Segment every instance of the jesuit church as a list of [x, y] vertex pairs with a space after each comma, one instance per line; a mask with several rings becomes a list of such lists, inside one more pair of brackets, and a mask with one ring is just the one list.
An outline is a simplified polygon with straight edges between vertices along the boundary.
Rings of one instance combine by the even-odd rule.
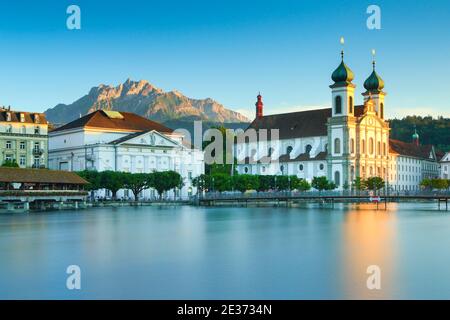
[[426, 178], [439, 176], [438, 156], [433, 146], [420, 144], [417, 132], [413, 134], [410, 144], [389, 138], [390, 132], [389, 122], [385, 120], [385, 101], [384, 82], [375, 69], [375, 61], [373, 61], [373, 71], [364, 82], [363, 105], [354, 105], [356, 86], [352, 83], [354, 75], [350, 68], [344, 63], [344, 53], [341, 52], [341, 62], [330, 78], [334, 81], [330, 86], [332, 107], [318, 110], [311, 110], [264, 116], [262, 97], [258, 94], [256, 106], [256, 117], [245, 132], [244, 136], [253, 129], [258, 133], [263, 129], [278, 129], [278, 138], [274, 141], [269, 138], [252, 141], [246, 138], [236, 145], [236, 154], [238, 161], [237, 169], [240, 174], [281, 175], [295, 175], [310, 181], [317, 176], [325, 176], [336, 184], [339, 189], [350, 188], [356, 177], [364, 178], [378, 176], [385, 180], [389, 189], [398, 191], [417, 190], [421, 181]]

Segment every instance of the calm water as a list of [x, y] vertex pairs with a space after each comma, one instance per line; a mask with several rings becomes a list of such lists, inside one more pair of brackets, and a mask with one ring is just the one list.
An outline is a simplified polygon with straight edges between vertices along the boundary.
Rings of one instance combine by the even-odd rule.
[[[436, 204], [392, 204], [389, 211], [374, 211], [373, 206], [345, 207], [330, 209], [315, 207], [291, 208], [238, 208], [154, 207], [103, 209], [25, 214], [0, 214], [0, 298], [27, 298], [63, 299], [80, 298], [170, 299], [222, 299], [387, 298], [450, 298], [450, 213], [438, 212]], [[81, 291], [66, 290], [66, 267], [75, 264], [81, 267]], [[381, 291], [369, 291], [366, 287], [366, 267], [377, 264], [381, 269]]]

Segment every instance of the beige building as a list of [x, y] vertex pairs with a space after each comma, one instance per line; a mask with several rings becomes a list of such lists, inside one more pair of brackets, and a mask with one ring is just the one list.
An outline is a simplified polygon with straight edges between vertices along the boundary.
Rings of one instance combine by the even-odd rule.
[[21, 168], [47, 168], [48, 156], [48, 124], [44, 114], [40, 113], [34, 113], [18, 111], [13, 111], [8, 108], [0, 107], [0, 166], [7, 162], [11, 162], [15, 161]]

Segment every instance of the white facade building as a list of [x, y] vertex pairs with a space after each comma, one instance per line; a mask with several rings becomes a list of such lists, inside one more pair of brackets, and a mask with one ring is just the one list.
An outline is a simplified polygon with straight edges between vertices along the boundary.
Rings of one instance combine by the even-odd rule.
[[440, 162], [440, 178], [445, 179], [450, 179], [450, 152], [447, 152], [442, 158]]
[[[354, 74], [344, 62], [342, 52], [342, 62], [332, 74], [331, 96], [332, 102], [330, 108], [264, 116], [262, 98], [259, 94], [256, 106], [256, 117], [236, 145], [235, 151], [238, 162], [237, 171], [242, 174], [295, 175], [310, 182], [314, 177], [325, 176], [336, 184], [339, 189], [350, 188], [356, 177], [364, 178], [376, 176], [383, 178], [391, 190], [403, 191], [418, 190], [420, 181], [425, 178], [437, 177], [440, 172], [434, 147], [429, 145], [420, 145], [417, 131], [413, 136], [412, 143], [407, 143], [391, 139], [389, 122], [385, 120], [385, 101], [384, 82], [375, 70], [375, 62], [373, 62], [373, 71], [364, 83], [363, 105], [354, 105], [355, 86], [352, 82]], [[270, 137], [270, 130], [279, 130], [275, 138], [262, 138], [260, 133], [265, 130]], [[251, 138], [255, 131], [260, 136], [256, 140]]]
[[[94, 112], [61, 127], [49, 133], [49, 169], [73, 171], [93, 170], [102, 171], [109, 170], [134, 173], [149, 173], [155, 171], [161, 171], [172, 170], [177, 172], [183, 177], [184, 187], [176, 193], [176, 197], [185, 199], [196, 192], [191, 183], [192, 178], [204, 173], [203, 152], [192, 148], [183, 141], [184, 136], [160, 124], [131, 113], [106, 111], [102, 110]], [[158, 197], [154, 190], [145, 190], [140, 194], [140, 198], [149, 199]], [[116, 196], [128, 198], [133, 196], [130, 190], [120, 190]], [[99, 196], [109, 196], [100, 192]]]

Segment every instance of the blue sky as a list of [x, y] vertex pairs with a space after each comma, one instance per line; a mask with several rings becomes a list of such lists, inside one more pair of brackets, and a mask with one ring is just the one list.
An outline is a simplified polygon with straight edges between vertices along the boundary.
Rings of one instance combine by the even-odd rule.
[[[361, 103], [362, 83], [371, 71], [371, 48], [377, 50], [377, 70], [385, 81], [387, 116], [392, 117], [410, 114], [450, 116], [450, 0], [418, 1], [356, 1], [352, 0], [240, 1], [233, 0], [185, 1], [166, 0], [162, 1], [63, 1], [0, 1], [0, 104], [26, 110], [42, 111], [59, 103], [70, 103], [87, 93], [90, 88], [101, 83], [117, 85], [129, 77], [136, 80], [145, 79], [165, 90], [177, 89], [189, 97], [198, 98], [210, 97], [230, 108], [253, 116], [257, 92], [262, 91], [266, 113], [277, 113], [330, 105], [330, 75], [339, 63], [340, 35], [345, 37], [346, 62], [355, 73], [358, 97], [356, 102]], [[381, 7], [382, 30], [370, 30], [366, 28], [367, 8], [371, 3]], [[66, 25], [66, 9], [72, 3], [81, 7], [81, 30], [67, 30]]]

